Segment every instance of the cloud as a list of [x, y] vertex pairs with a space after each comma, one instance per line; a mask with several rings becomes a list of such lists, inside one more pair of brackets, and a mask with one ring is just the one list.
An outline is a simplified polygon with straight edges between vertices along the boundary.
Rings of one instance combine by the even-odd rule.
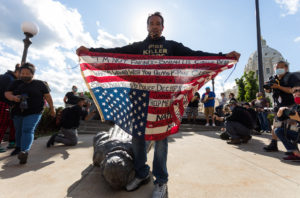
[[279, 4], [281, 8], [285, 10], [287, 12], [283, 14], [281, 15], [283, 16], [296, 14], [298, 11], [300, 7], [300, 0], [275, 0], [275, 2]]
[[21, 0], [0, 0], [0, 69], [1, 73], [8, 69], [13, 69], [14, 65], [20, 61], [23, 49], [23, 44], [22, 40], [24, 37], [20, 27], [23, 21], [31, 21], [36, 23], [39, 27], [39, 34], [32, 38], [32, 44], [29, 49], [27, 60], [35, 64], [37, 68], [36, 78], [47, 81], [52, 91], [51, 94], [53, 98], [55, 105], [59, 106], [63, 105], [63, 98], [66, 92], [70, 90], [74, 83], [79, 87], [79, 91], [87, 90], [86, 86], [81, 76], [78, 63], [78, 58], [75, 53], [76, 48], [82, 45], [89, 47], [95, 46], [108, 47], [113, 47], [122, 46], [132, 42], [122, 34], [113, 35], [100, 29], [100, 21], [95, 21], [98, 28], [96, 40], [84, 28], [81, 15], [77, 9], [67, 7], [58, 1], [50, 0]]
[[294, 42], [300, 42], [300, 37], [298, 37], [294, 39]]

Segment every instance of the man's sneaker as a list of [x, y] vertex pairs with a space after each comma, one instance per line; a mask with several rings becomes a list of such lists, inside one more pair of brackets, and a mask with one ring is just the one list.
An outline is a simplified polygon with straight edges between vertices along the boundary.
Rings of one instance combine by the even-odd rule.
[[214, 122], [212, 125], [214, 128], [216, 126]]
[[15, 148], [10, 155], [12, 155], [10, 156], [16, 155], [20, 153], [20, 147], [15, 147]]
[[150, 181], [150, 177], [149, 173], [146, 177], [141, 179], [136, 177], [128, 184], [126, 186], [126, 190], [129, 191], [133, 191], [139, 188], [141, 185], [146, 184]]
[[57, 136], [57, 132], [56, 134], [53, 134], [48, 141], [46, 145], [49, 149], [50, 146], [53, 146], [55, 141], [55, 137]]
[[18, 154], [18, 159], [20, 160], [19, 163], [22, 164], [26, 164], [27, 163], [28, 153], [29, 152], [24, 151], [26, 152], [22, 151]]
[[168, 189], [167, 184], [155, 184], [155, 187], [153, 193], [152, 198], [167, 198], [168, 196]]
[[13, 141], [9, 142], [9, 143], [7, 147], [7, 149], [12, 149], [16, 147], [14, 146], [16, 146], [14, 141]]
[[205, 126], [209, 126], [209, 122], [208, 124], [207, 122]]
[[278, 151], [277, 142], [278, 141], [272, 140], [270, 144], [262, 149], [266, 150], [264, 151], [271, 152], [277, 152]]
[[227, 140], [227, 144], [237, 145], [241, 144], [241, 143], [240, 139], [232, 139], [228, 141]]

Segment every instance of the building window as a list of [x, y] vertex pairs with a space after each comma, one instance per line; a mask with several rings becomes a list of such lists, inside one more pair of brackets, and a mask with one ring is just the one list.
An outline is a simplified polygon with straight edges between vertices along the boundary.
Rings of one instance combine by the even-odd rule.
[[266, 68], [266, 74], [270, 74], [270, 68]]

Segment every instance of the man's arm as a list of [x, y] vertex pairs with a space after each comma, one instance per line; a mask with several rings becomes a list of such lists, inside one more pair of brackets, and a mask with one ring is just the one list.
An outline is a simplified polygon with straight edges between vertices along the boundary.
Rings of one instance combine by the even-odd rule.
[[5, 96], [8, 100], [16, 102], [20, 102], [21, 101], [19, 95], [13, 95], [13, 92], [11, 91], [6, 91], [5, 94]]
[[84, 46], [80, 46], [76, 51], [77, 56], [78, 55], [83, 52], [98, 52], [111, 53], [115, 53], [132, 54], [139, 54], [139, 46], [141, 42], [135, 42], [135, 43], [121, 47], [111, 48], [106, 49], [104, 48], [88, 48]]
[[200, 51], [195, 51], [185, 46], [181, 43], [176, 43], [178, 42], [172, 41], [175, 43], [173, 43], [175, 51], [174, 52], [175, 56], [223, 56], [231, 58], [235, 58], [238, 61], [240, 57], [240, 54], [237, 52], [233, 51], [227, 54], [217, 53], [212, 53]]
[[286, 93], [292, 94], [292, 88], [290, 87], [284, 87], [277, 84], [273, 84], [271, 87], [271, 88], [276, 89], [278, 89]]
[[53, 101], [51, 96], [50, 93], [46, 93], [48, 94], [44, 94], [44, 97], [48, 104], [49, 104], [50, 110], [50, 115], [53, 117], [55, 117], [56, 114], [55, 111], [53, 104]]

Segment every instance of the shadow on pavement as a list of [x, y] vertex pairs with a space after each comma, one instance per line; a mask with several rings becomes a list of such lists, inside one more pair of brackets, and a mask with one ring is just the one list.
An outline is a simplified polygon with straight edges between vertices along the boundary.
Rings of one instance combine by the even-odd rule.
[[30, 150], [27, 162], [28, 163], [24, 165], [20, 165], [16, 155], [14, 156], [10, 156], [11, 150], [7, 151], [4, 156], [0, 158], [0, 161], [4, 160], [4, 162], [1, 168], [3, 169], [0, 172], [0, 178], [3, 179], [15, 177], [21, 175], [30, 171], [36, 171], [54, 163], [54, 161], [47, 161], [52, 157], [56, 155], [61, 155], [61, 158], [65, 160], [69, 158], [69, 154], [68, 150], [74, 149], [78, 149], [88, 147], [90, 147], [92, 143], [85, 140], [81, 141], [75, 146], [73, 147], [69, 147], [58, 144], [52, 147], [48, 148], [46, 147], [46, 143], [49, 137], [44, 137], [43, 139], [41, 138], [37, 144], [33, 143], [32, 149]]
[[100, 168], [92, 165], [89, 165], [86, 169], [82, 171], [81, 175], [82, 175], [80, 179], [71, 185], [68, 189], [66, 197], [79, 198], [85, 197], [94, 198], [102, 197], [119, 198], [121, 197], [124, 198], [128, 197], [133, 198], [150, 198], [152, 194], [153, 186], [153, 180], [147, 184], [132, 192], [127, 192], [123, 189], [115, 190], [117, 189], [112, 189], [102, 176], [100, 172]]

